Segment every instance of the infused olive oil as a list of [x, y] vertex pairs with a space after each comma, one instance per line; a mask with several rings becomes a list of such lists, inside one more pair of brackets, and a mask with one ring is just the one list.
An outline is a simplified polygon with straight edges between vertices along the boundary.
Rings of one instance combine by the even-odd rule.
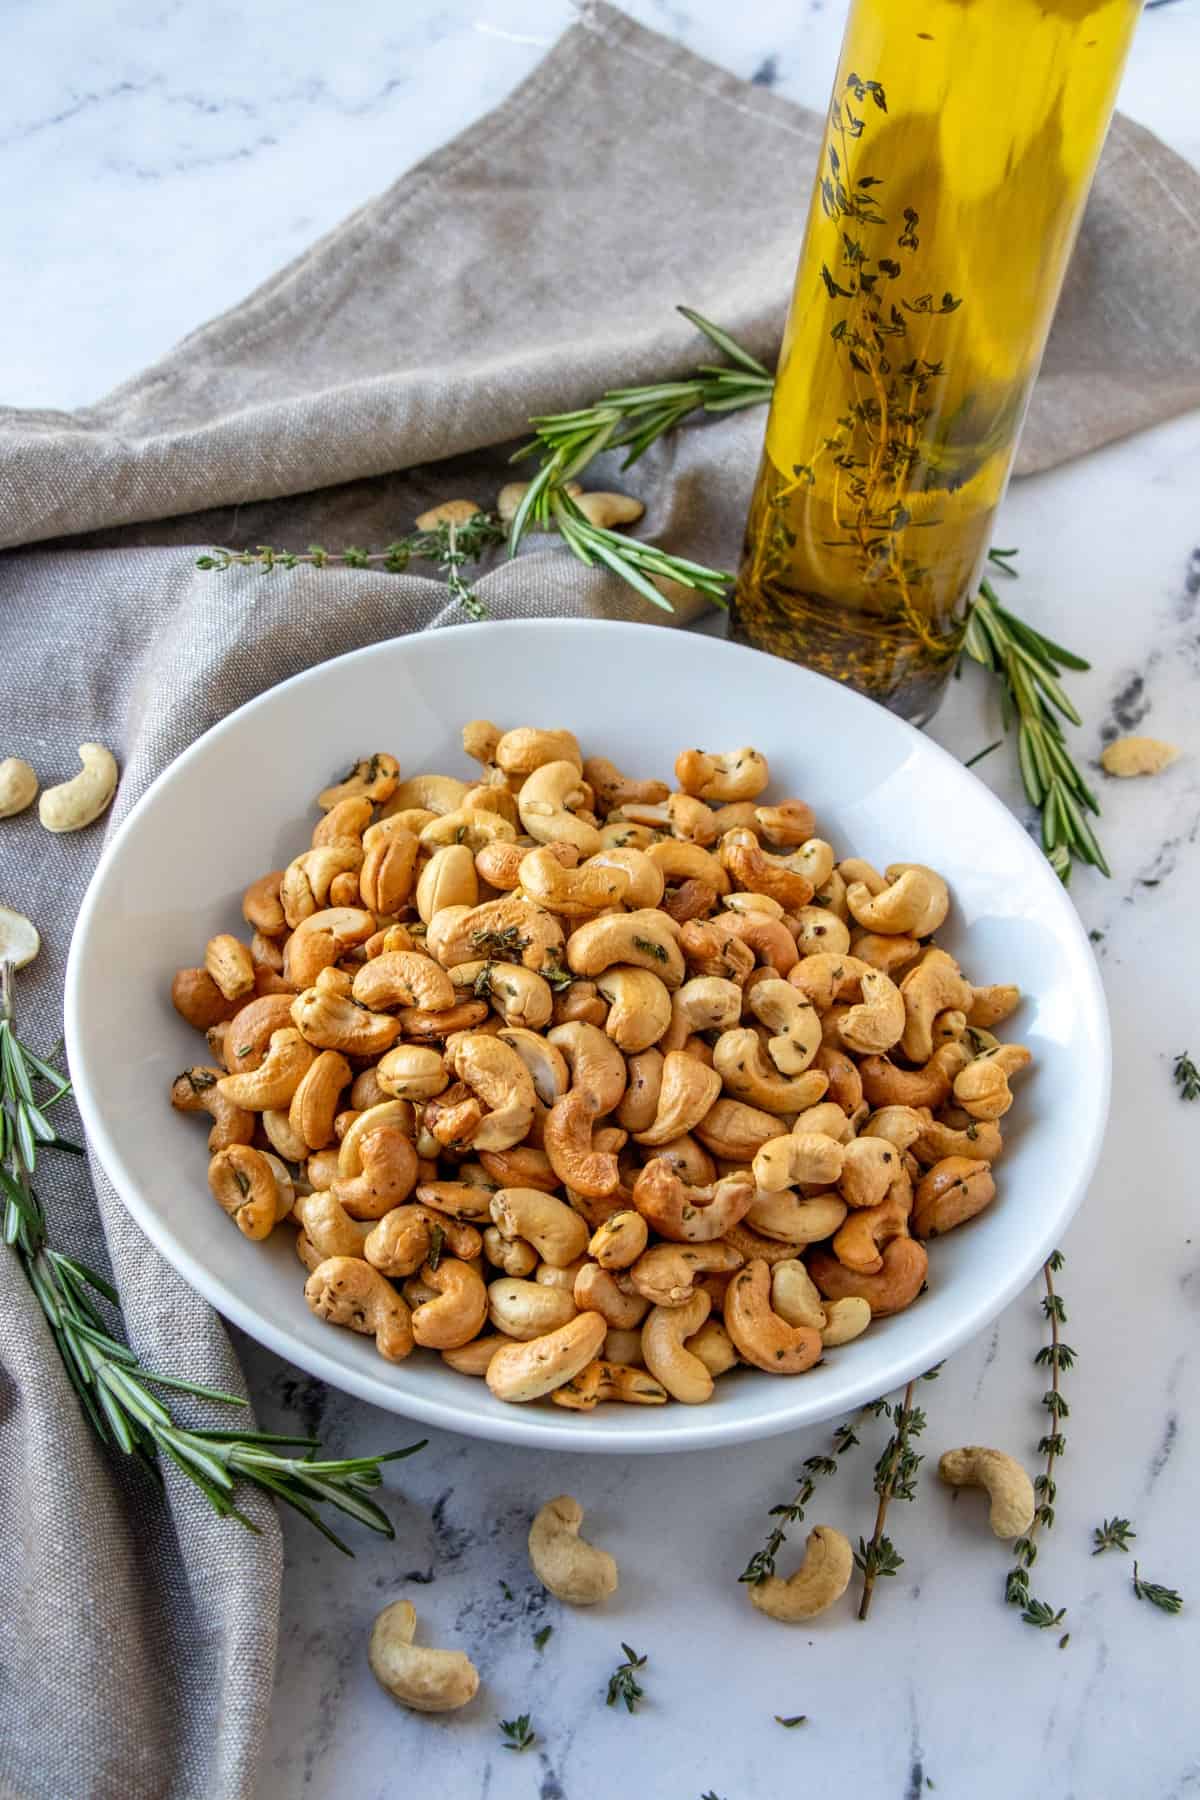
[[1069, 255], [1109, 121], [1141, 0], [854, 0], [839, 64], [733, 605], [733, 635], [850, 684], [910, 718], [927, 719], [953, 666]]

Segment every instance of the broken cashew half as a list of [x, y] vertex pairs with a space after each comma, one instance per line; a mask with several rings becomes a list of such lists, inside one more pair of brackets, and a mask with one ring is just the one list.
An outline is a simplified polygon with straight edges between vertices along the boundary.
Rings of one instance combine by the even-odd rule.
[[541, 1584], [559, 1599], [576, 1606], [594, 1605], [615, 1592], [618, 1586], [618, 1566], [610, 1554], [597, 1548], [579, 1535], [584, 1512], [578, 1501], [568, 1495], [561, 1495], [547, 1502], [536, 1515], [529, 1530], [528, 1545], [531, 1565]]
[[0, 963], [10, 962], [14, 968], [22, 968], [34, 960], [40, 948], [40, 936], [32, 923], [25, 915], [0, 905]]

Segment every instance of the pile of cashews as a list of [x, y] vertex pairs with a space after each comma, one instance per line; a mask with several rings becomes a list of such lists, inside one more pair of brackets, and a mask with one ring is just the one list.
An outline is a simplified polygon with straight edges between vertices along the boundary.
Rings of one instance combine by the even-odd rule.
[[208, 1117], [209, 1188], [238, 1228], [254, 1241], [292, 1225], [309, 1307], [330, 1323], [369, 1335], [389, 1362], [422, 1351], [485, 1381], [498, 1399], [590, 1411], [602, 1402], [702, 1404], [737, 1366], [793, 1376], [917, 1299], [928, 1277], [927, 1242], [964, 1224], [991, 1203], [1012, 1075], [1030, 1063], [1029, 1051], [990, 1034], [1020, 1003], [1015, 986], [975, 986], [934, 939], [951, 905], [945, 880], [926, 865], [838, 860], [802, 799], [767, 800], [768, 762], [758, 749], [681, 752], [670, 784], [630, 778], [602, 756], [585, 759], [571, 731], [471, 721], [461, 735], [476, 776], [403, 775], [392, 755], [374, 753], [322, 794], [310, 846], [245, 890], [244, 931], [212, 937], [201, 965], [175, 973], [176, 1010], [208, 1038], [209, 1056], [174, 1081], [172, 1105]]

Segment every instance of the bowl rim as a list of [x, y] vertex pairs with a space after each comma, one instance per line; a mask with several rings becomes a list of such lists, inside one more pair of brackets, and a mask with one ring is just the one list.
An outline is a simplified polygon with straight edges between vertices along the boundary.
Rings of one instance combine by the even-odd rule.
[[[473, 1438], [594, 1454], [665, 1454], [748, 1442], [799, 1430], [877, 1397], [851, 1376], [852, 1358], [841, 1381], [825, 1394], [819, 1416], [734, 1415], [707, 1408], [687, 1408], [688, 1422], [663, 1435], [650, 1424], [584, 1432], [537, 1409], [513, 1406], [464, 1421], [446, 1401], [392, 1388], [383, 1375], [350, 1366], [308, 1343], [297, 1343], [288, 1329], [244, 1300], [183, 1245], [144, 1195], [90, 1088], [83, 1049], [82, 969], [88, 936], [109, 875], [141, 818], [162, 788], [206, 754], [211, 742], [274, 703], [278, 694], [320, 681], [330, 668], [412, 648], [419, 641], [463, 638], [477, 644], [503, 633], [545, 635], [629, 637], [652, 629], [673, 635], [677, 627], [593, 618], [522, 618], [441, 627], [382, 639], [319, 662], [267, 688], [213, 724], [162, 769], [130, 809], [101, 853], [81, 904], [70, 945], [64, 988], [64, 1037], [76, 1100], [90, 1145], [126, 1209], [161, 1255], [220, 1315], [290, 1364], [388, 1412]], [[919, 1357], [898, 1355], [883, 1393], [889, 1393], [941, 1362], [994, 1321], [1029, 1283], [1080, 1206], [1098, 1162], [1108, 1121], [1112, 1068], [1111, 1030], [1100, 972], [1080, 918], [1063, 890], [1063, 927], [1076, 941], [1085, 991], [1077, 1000], [1092, 1013], [1092, 1108], [1090, 1134], [1073, 1181], [987, 1304], [986, 1313], [971, 1312], [939, 1330]], [[1003, 836], [1015, 834], [1034, 849], [1013, 811], [950, 752], [895, 714], [885, 714], [893, 726], [920, 743], [923, 752], [975, 784], [977, 805], [992, 816]], [[840, 704], [880, 715], [878, 704], [813, 670], [787, 664], [798, 681], [837, 690]], [[748, 658], [777, 663], [782, 660], [720, 638], [688, 632], [690, 643], [710, 645], [717, 660]]]

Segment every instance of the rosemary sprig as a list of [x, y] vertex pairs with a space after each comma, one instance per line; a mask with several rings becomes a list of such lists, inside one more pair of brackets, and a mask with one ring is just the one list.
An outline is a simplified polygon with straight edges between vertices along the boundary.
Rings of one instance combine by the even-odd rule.
[[531, 1715], [527, 1713], [507, 1721], [503, 1720], [499, 1721], [499, 1729], [505, 1740], [502, 1747], [508, 1751], [523, 1752], [531, 1747], [536, 1741], [536, 1734], [531, 1728]]
[[850, 1423], [843, 1423], [833, 1435], [832, 1456], [810, 1456], [802, 1465], [804, 1473], [797, 1478], [797, 1490], [790, 1502], [778, 1504], [769, 1509], [768, 1516], [779, 1521], [769, 1534], [764, 1544], [750, 1559], [739, 1577], [739, 1582], [758, 1585], [775, 1573], [776, 1558], [786, 1539], [788, 1526], [802, 1520], [821, 1477], [834, 1474], [838, 1466], [837, 1459], [861, 1442]]
[[1119, 1517], [1105, 1518], [1101, 1526], [1093, 1529], [1093, 1556], [1101, 1554], [1111, 1549], [1127, 1551], [1130, 1541], [1137, 1536], [1130, 1520]]
[[[20, 1042], [13, 1025], [13, 965], [0, 961], [0, 1188], [4, 1241], [17, 1257], [42, 1308], [84, 1412], [105, 1446], [135, 1458], [158, 1477], [160, 1458], [167, 1457], [204, 1493], [218, 1513], [258, 1530], [235, 1502], [237, 1482], [247, 1481], [295, 1508], [345, 1554], [353, 1554], [315, 1509], [327, 1504], [386, 1537], [395, 1535], [389, 1518], [368, 1494], [382, 1482], [382, 1464], [413, 1454], [425, 1441], [380, 1456], [316, 1461], [317, 1440], [262, 1432], [191, 1428], [180, 1424], [153, 1389], [173, 1390], [235, 1407], [247, 1404], [236, 1396], [145, 1368], [137, 1354], [108, 1328], [100, 1301], [119, 1310], [119, 1295], [109, 1282], [89, 1266], [49, 1246], [45, 1212], [32, 1184], [42, 1151], [83, 1151], [60, 1137], [48, 1114], [70, 1093], [70, 1080]], [[302, 1456], [282, 1455], [283, 1450], [302, 1450]]]
[[[963, 643], [964, 652], [996, 676], [1000, 684], [1002, 722], [1007, 733], [1016, 722], [1019, 766], [1026, 795], [1041, 814], [1042, 845], [1055, 871], [1067, 883], [1075, 856], [1110, 876], [1111, 870], [1084, 812], [1099, 816], [1099, 804], [1067, 750], [1059, 716], [1078, 726], [1083, 721], [1058, 680], [1064, 669], [1084, 671], [1091, 665], [1043, 635], [1001, 605], [990, 582], [984, 579], [969, 619]], [[988, 552], [994, 564], [1015, 577], [1011, 562], [1015, 549]]]
[[[905, 1562], [883, 1530], [892, 1500], [911, 1501], [915, 1498], [917, 1475], [923, 1456], [912, 1448], [912, 1439], [923, 1433], [927, 1420], [923, 1410], [913, 1405], [916, 1380], [908, 1383], [901, 1401], [891, 1406], [884, 1400], [874, 1403], [876, 1410], [891, 1420], [894, 1430], [875, 1466], [874, 1486], [878, 1501], [873, 1533], [869, 1542], [860, 1538], [854, 1561], [864, 1578], [858, 1617], [863, 1622], [868, 1617], [876, 1581], [880, 1578], [893, 1576]], [[923, 1379], [935, 1379], [937, 1371], [933, 1369]]]
[[1163, 1586], [1157, 1583], [1144, 1581], [1140, 1578], [1138, 1562], [1134, 1560], [1132, 1580], [1133, 1591], [1137, 1599], [1146, 1601], [1169, 1614], [1177, 1614], [1182, 1610], [1183, 1600], [1178, 1591]]
[[628, 1712], [634, 1712], [640, 1700], [644, 1699], [644, 1691], [636, 1678], [637, 1674], [647, 1663], [647, 1656], [639, 1654], [630, 1646], [623, 1641], [620, 1646], [626, 1658], [613, 1672], [609, 1679], [606, 1694], [606, 1705], [612, 1707], [623, 1701]]
[[1022, 1622], [1044, 1629], [1059, 1623], [1066, 1609], [1053, 1610], [1046, 1603], [1030, 1599], [1028, 1572], [1037, 1559], [1036, 1537], [1039, 1529], [1052, 1530], [1057, 1489], [1054, 1474], [1056, 1462], [1065, 1453], [1066, 1439], [1060, 1424], [1070, 1411], [1060, 1387], [1060, 1374], [1071, 1369], [1076, 1359], [1074, 1350], [1061, 1339], [1060, 1327], [1068, 1318], [1063, 1300], [1055, 1288], [1053, 1278], [1066, 1264], [1060, 1250], [1052, 1253], [1043, 1268], [1044, 1295], [1041, 1306], [1050, 1328], [1050, 1343], [1041, 1347], [1034, 1358], [1035, 1366], [1049, 1366], [1052, 1386], [1043, 1394], [1042, 1404], [1050, 1414], [1051, 1430], [1039, 1440], [1038, 1449], [1046, 1458], [1044, 1470], [1035, 1478], [1034, 1487], [1038, 1500], [1030, 1530], [1013, 1544], [1016, 1562], [1005, 1578], [1005, 1600], [1022, 1608]]
[[1189, 1102], [1200, 1098], [1200, 1071], [1188, 1053], [1184, 1052], [1175, 1057], [1173, 1068], [1173, 1076], [1182, 1100]]

